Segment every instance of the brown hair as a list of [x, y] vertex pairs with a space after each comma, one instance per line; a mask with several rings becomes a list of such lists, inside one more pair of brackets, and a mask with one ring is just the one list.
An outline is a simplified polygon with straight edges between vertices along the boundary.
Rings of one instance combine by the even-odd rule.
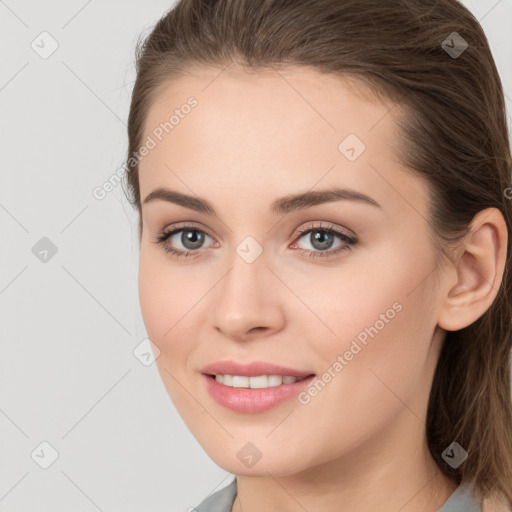
[[[462, 240], [474, 216], [483, 209], [494, 206], [503, 214], [508, 230], [507, 259], [502, 282], [492, 306], [473, 324], [459, 331], [447, 332], [434, 377], [427, 413], [427, 439], [432, 456], [444, 474], [456, 481], [473, 480], [484, 497], [495, 491], [501, 492], [512, 503], [512, 416], [510, 356], [512, 345], [512, 311], [509, 299], [512, 295], [511, 254], [512, 202], [510, 198], [512, 165], [502, 84], [484, 32], [472, 13], [455, 0], [181, 0], [161, 18], [143, 41], [139, 38], [136, 50], [136, 77], [128, 120], [127, 182], [130, 202], [139, 211], [139, 242], [142, 232], [142, 220], [137, 159], [132, 158], [141, 145], [148, 110], [164, 86], [196, 65], [221, 69], [233, 64], [257, 71], [282, 66], [307, 66], [317, 71], [356, 79], [362, 89], [393, 102], [404, 115], [399, 117], [401, 162], [430, 184], [430, 226], [440, 257], [448, 257], [448, 248]], [[470, 454], [455, 470], [442, 459], [442, 453], [454, 440]], [[469, 44], [461, 55], [449, 55], [449, 47], [454, 46], [455, 31]]]

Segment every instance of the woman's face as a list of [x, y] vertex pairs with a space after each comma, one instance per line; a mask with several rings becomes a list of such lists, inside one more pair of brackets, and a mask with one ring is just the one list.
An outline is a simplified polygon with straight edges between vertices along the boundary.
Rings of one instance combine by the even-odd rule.
[[[422, 439], [428, 396], [443, 334], [437, 325], [444, 282], [435, 278], [435, 256], [427, 226], [427, 185], [396, 162], [397, 133], [392, 105], [363, 99], [347, 81], [303, 68], [247, 74], [229, 68], [223, 72], [202, 70], [168, 84], [148, 113], [143, 139], [149, 149], [139, 165], [143, 226], [140, 248], [139, 288], [141, 308], [148, 335], [160, 352], [156, 362], [168, 393], [187, 426], [212, 459], [231, 473], [289, 475], [326, 463], [368, 461], [368, 457], [388, 456], [407, 439]], [[317, 376], [307, 386], [291, 385], [293, 396], [261, 411], [262, 398], [248, 404], [236, 400], [242, 394], [262, 392], [232, 388], [226, 398], [236, 410], [221, 404], [211, 396], [203, 367], [219, 361], [272, 363]], [[148, 194], [161, 187], [191, 197], [188, 206], [158, 197], [143, 203]], [[322, 198], [318, 193], [335, 189], [348, 189], [371, 199], [331, 194]], [[291, 196], [314, 193], [313, 200], [282, 201]], [[179, 228], [183, 229], [157, 244], [156, 237]], [[196, 207], [205, 200], [217, 214]], [[171, 255], [165, 248], [186, 252], [187, 257]]]

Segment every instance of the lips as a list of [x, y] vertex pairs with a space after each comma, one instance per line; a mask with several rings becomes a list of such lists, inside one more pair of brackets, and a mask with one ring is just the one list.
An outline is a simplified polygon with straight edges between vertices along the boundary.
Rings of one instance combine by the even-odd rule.
[[[219, 404], [225, 408], [238, 413], [253, 414], [266, 412], [283, 403], [291, 400], [302, 392], [313, 383], [316, 378], [314, 375], [293, 383], [258, 389], [227, 386], [204, 374], [201, 378], [205, 385], [207, 391], [212, 398]], [[284, 369], [288, 371], [291, 369]]]
[[263, 375], [271, 375], [292, 376], [298, 379], [314, 375], [314, 373], [309, 371], [303, 371], [296, 369], [270, 363], [257, 361], [244, 364], [225, 360], [227, 361], [219, 361], [206, 366], [199, 371], [206, 375], [215, 375], [219, 374], [226, 375], [232, 375], [252, 377]]

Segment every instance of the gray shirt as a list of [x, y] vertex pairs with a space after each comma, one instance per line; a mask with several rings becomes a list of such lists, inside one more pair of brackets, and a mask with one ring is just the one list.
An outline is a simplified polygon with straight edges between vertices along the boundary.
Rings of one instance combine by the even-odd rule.
[[[481, 512], [480, 500], [478, 495], [473, 490], [474, 486], [472, 482], [462, 482], [456, 490], [448, 498], [437, 512]], [[230, 512], [236, 496], [237, 490], [236, 476], [235, 479], [227, 486], [215, 492], [200, 503], [193, 511], [196, 512]]]

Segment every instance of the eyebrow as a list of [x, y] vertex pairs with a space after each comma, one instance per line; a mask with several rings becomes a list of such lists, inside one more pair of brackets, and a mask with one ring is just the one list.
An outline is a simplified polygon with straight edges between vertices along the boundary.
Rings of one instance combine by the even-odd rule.
[[[332, 188], [315, 191], [308, 191], [303, 193], [287, 195], [274, 201], [271, 206], [271, 211], [274, 215], [281, 214], [285, 214], [293, 211], [302, 210], [317, 205], [330, 202], [342, 200], [355, 201], [370, 205], [379, 208], [383, 208], [376, 200], [362, 193], [352, 189], [346, 188]], [[216, 211], [212, 204], [206, 200], [161, 187], [159, 187], [147, 195], [143, 202], [145, 204], [152, 202], [156, 200], [161, 200], [179, 205], [204, 214], [218, 216]]]

